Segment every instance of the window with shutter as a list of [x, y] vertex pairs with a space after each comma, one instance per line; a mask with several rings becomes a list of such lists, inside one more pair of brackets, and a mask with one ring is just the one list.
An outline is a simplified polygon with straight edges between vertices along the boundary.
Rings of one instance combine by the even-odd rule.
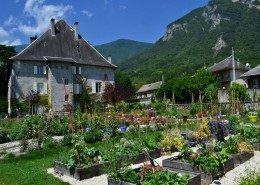
[[44, 92], [44, 84], [42, 83], [38, 83], [37, 86], [37, 92], [41, 94], [45, 93]]
[[68, 85], [69, 80], [66, 78], [64, 80], [64, 84], [67, 85]]
[[100, 93], [101, 91], [101, 82], [96, 82], [96, 93]]
[[65, 101], [68, 102], [69, 100], [69, 95], [66, 94], [65, 97]]
[[82, 68], [80, 67], [78, 67], [78, 74], [82, 74], [81, 73]]

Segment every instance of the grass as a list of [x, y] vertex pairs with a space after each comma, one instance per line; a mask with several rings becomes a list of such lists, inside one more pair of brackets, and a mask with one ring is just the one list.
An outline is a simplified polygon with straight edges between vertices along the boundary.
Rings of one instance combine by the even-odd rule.
[[46, 170], [52, 166], [54, 160], [58, 158], [59, 151], [66, 151], [69, 149], [60, 147], [59, 148], [43, 150], [35, 150], [27, 154], [17, 157], [11, 157], [6, 159], [0, 160], [0, 185], [26, 185], [30, 184], [37, 185], [47, 185], [52, 184], [59, 185], [63, 185], [67, 184], [48, 174]]

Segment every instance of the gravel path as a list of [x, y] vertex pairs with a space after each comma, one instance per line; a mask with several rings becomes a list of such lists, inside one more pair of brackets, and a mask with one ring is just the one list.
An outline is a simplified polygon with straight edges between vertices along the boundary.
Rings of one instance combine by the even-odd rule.
[[[241, 177], [246, 175], [248, 171], [256, 171], [260, 172], [260, 153], [259, 151], [255, 151], [255, 155], [248, 161], [238, 166], [234, 169], [228, 172], [225, 176], [218, 180], [218, 183], [219, 181], [221, 185], [237, 185], [239, 184], [239, 180]], [[62, 181], [67, 182], [72, 185], [107, 185], [107, 175], [103, 175], [84, 180], [80, 181], [77, 180], [73, 178], [66, 176], [62, 176], [55, 174], [53, 168], [49, 168], [47, 171], [48, 173], [53, 175], [58, 178]], [[170, 155], [165, 155], [155, 160], [159, 165], [162, 165], [162, 160], [171, 157], [178, 155], [178, 152], [176, 152]], [[139, 164], [131, 165], [132, 168], [136, 168], [140, 167], [143, 163]], [[216, 185], [216, 183], [212, 183], [211, 185]]]

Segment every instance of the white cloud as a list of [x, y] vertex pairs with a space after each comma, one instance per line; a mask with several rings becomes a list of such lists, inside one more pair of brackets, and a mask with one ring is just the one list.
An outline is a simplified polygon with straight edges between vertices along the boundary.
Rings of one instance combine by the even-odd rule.
[[45, 0], [27, 0], [25, 4], [24, 11], [25, 15], [34, 19], [35, 25], [33, 25], [30, 23], [26, 24], [22, 24], [20, 23], [18, 27], [19, 31], [27, 35], [33, 35], [40, 34], [47, 30], [49, 27], [49, 23], [51, 18], [59, 19], [64, 18], [65, 14], [70, 10], [72, 10], [73, 7], [70, 5], [44, 5]]
[[9, 35], [9, 33], [2, 27], [0, 27], [0, 38], [8, 37]]
[[121, 5], [118, 7], [122, 10], [126, 10], [127, 8], [127, 6], [123, 5]]
[[21, 45], [22, 43], [20, 39], [16, 39], [12, 41], [8, 40], [0, 41], [0, 44], [6, 45], [10, 46]]
[[93, 13], [89, 12], [91, 11], [85, 10], [80, 11], [85, 15], [90, 18], [93, 16]]
[[15, 18], [11, 15], [10, 15], [7, 20], [4, 21], [4, 26], [11, 26], [17, 24], [17, 22], [16, 18]]

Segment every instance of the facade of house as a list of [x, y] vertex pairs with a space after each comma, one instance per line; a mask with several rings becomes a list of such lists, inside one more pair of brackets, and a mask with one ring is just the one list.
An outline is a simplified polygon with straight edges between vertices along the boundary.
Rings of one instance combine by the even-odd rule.
[[246, 72], [249, 71], [250, 68], [246, 66], [235, 60], [234, 59], [235, 69], [235, 79], [233, 79], [233, 58], [234, 57], [230, 56], [218, 63], [213, 65], [214, 66], [209, 67], [209, 71], [210, 71], [218, 77], [220, 81], [221, 88], [224, 89], [228, 88], [232, 81], [235, 81], [241, 78], [239, 77]]
[[149, 84], [144, 85], [136, 92], [137, 96], [137, 99], [141, 102], [139, 103], [146, 104], [150, 104], [152, 100], [152, 98], [155, 92], [161, 87], [162, 83], [162, 81], [158, 81], [160, 82], [157, 82]]
[[260, 89], [260, 65], [258, 65], [258, 66], [241, 75], [241, 78], [245, 79], [247, 82], [249, 90], [250, 89]]
[[[11, 99], [15, 99], [22, 101], [31, 90], [36, 91], [41, 95], [48, 96], [51, 107], [51, 111], [55, 112], [63, 110], [64, 106], [68, 103], [74, 106], [73, 95], [76, 94], [80, 94], [83, 88], [82, 81], [90, 87], [92, 94], [102, 94], [106, 83], [110, 83], [114, 84], [114, 71], [117, 67], [111, 63], [111, 58], [107, 59], [102, 56], [99, 52], [79, 35], [78, 30], [78, 23], [75, 21], [74, 29], [67, 24], [64, 20], [60, 20], [56, 24], [54, 19], [51, 20], [50, 28], [43, 35], [38, 38], [31, 38], [31, 42], [29, 46], [12, 58], [13, 64], [9, 81], [8, 98], [8, 109], [9, 115], [12, 111]], [[41, 113], [42, 107], [36, 108], [36, 112]]]

